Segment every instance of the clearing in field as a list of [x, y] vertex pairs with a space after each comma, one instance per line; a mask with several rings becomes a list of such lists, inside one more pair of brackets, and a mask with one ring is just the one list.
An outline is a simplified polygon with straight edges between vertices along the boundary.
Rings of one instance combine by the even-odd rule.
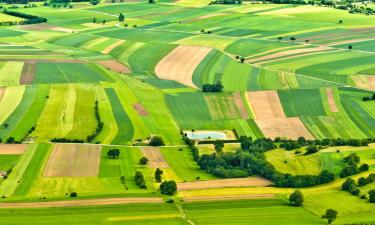
[[338, 112], [338, 109], [335, 102], [332, 88], [328, 88], [326, 89], [327, 93], [327, 96], [329, 105], [331, 112]]
[[34, 62], [25, 62], [25, 63], [23, 67], [21, 75], [20, 82], [21, 85], [25, 84], [32, 84], [33, 79], [34, 79], [36, 72], [36, 63]]
[[195, 69], [199, 64], [212, 49], [207, 47], [191, 46], [179, 46], [162, 59], [156, 66], [155, 71], [157, 76], [162, 79], [173, 80], [193, 88], [197, 87], [193, 83], [192, 79], [193, 73]]
[[278, 95], [276, 91], [259, 91], [257, 92], [249, 92], [248, 96], [256, 117], [255, 122], [266, 137], [274, 138], [279, 137], [284, 137], [288, 138], [295, 139], [302, 136], [308, 139], [314, 139], [314, 138], [304, 125], [301, 120], [297, 117], [291, 117], [287, 118], [284, 112]]
[[235, 187], [263, 187], [268, 186], [273, 184], [272, 182], [264, 178], [260, 177], [250, 177], [246, 178], [242, 178], [224, 179], [219, 180], [201, 181], [187, 182], [181, 183], [177, 183], [177, 186], [179, 191], [190, 190], [207, 189], [214, 188]]
[[0, 144], [0, 155], [12, 155], [23, 154], [25, 151], [28, 145], [26, 144]]
[[169, 166], [167, 162], [165, 160], [159, 148], [155, 147], [142, 147], [141, 150], [144, 156], [145, 157], [149, 160], [148, 163], [149, 167], [152, 168], [168, 168]]
[[99, 172], [99, 168], [101, 152], [101, 147], [97, 145], [71, 144], [56, 144], [49, 158], [44, 171], [43, 176], [46, 177], [70, 177], [93, 176], [97, 176]]
[[130, 69], [124, 65], [119, 62], [115, 60], [106, 60], [102, 61], [98, 61], [99, 64], [112, 71], [119, 73], [130, 73]]

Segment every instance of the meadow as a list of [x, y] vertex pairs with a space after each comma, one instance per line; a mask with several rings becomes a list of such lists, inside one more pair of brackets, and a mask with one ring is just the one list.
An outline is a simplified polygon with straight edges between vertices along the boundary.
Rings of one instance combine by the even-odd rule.
[[[326, 224], [321, 217], [327, 208], [338, 210], [338, 217], [333, 224], [348, 224], [375, 223], [374, 208], [368, 201], [367, 192], [375, 188], [374, 183], [359, 188], [364, 199], [340, 190], [345, 179], [339, 177], [348, 155], [355, 152], [370, 169], [351, 176], [357, 183], [358, 178], [367, 176], [375, 170], [375, 144], [360, 147], [338, 146], [324, 148], [313, 154], [305, 154], [306, 146], [288, 151], [279, 147], [264, 153], [264, 159], [280, 173], [295, 175], [317, 175], [324, 170], [334, 173], [335, 180], [329, 183], [301, 189], [305, 200], [302, 207], [290, 207], [288, 197], [296, 188], [280, 188], [270, 181], [253, 174], [245, 179], [241, 173], [227, 181], [204, 168], [194, 159], [205, 154], [215, 154], [221, 164], [213, 170], [219, 172], [226, 162], [212, 143], [211, 137], [193, 148], [184, 142], [183, 131], [189, 131], [233, 133], [234, 139], [242, 137], [296, 139], [303, 134], [306, 139], [367, 139], [373, 142], [375, 137], [375, 101], [363, 99], [371, 98], [375, 90], [375, 22], [372, 15], [355, 14], [331, 7], [291, 4], [253, 4], [247, 1], [242, 4], [213, 4], [205, 0], [158, 0], [153, 4], [137, 1], [101, 1], [95, 5], [85, 2], [72, 2], [67, 6], [36, 3], [37, 7], [10, 7], [9, 3], [0, 5], [10, 10], [47, 18], [49, 22], [16, 26], [2, 26], [0, 30], [0, 172], [8, 174], [0, 179], [0, 215], [2, 224], [180, 224]], [[177, 182], [178, 192], [172, 196], [162, 195], [154, 173], [158, 168], [162, 170], [161, 181], [172, 180]], [[242, 152], [240, 143], [224, 143], [223, 154], [241, 154], [246, 157], [251, 152]], [[221, 82], [222, 92], [203, 92], [204, 86]], [[24, 19], [0, 13], [0, 22]], [[155, 136], [161, 137], [164, 146], [148, 146]], [[135, 177], [136, 172], [142, 173], [146, 187], [140, 187]], [[119, 150], [119, 157], [113, 159], [107, 154], [111, 150]], [[139, 160], [145, 156], [149, 160], [145, 165]], [[118, 20], [121, 12], [125, 20]]]

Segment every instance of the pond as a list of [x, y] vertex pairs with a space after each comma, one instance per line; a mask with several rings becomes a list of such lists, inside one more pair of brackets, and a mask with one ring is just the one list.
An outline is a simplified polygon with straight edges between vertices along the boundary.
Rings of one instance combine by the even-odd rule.
[[189, 139], [197, 140], [214, 139], [227, 139], [227, 137], [225, 133], [224, 132], [210, 131], [194, 131], [196, 132], [189, 131], [185, 131], [186, 134]]

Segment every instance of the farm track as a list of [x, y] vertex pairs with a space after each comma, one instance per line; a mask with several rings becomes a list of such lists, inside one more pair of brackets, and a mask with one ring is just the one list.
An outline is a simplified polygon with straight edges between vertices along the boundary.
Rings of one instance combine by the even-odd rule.
[[151, 203], [163, 203], [162, 198], [143, 198], [139, 197], [139, 198], [134, 197], [132, 198], [116, 198], [94, 199], [71, 200], [54, 201], [42, 202], [24, 202], [4, 203], [0, 203], [0, 208], [43, 208], [64, 207], [88, 206], [110, 205], [123, 204]]

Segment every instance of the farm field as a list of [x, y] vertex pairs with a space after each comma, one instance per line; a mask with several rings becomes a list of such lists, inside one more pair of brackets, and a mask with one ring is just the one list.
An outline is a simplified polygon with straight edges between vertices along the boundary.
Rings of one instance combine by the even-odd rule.
[[[140, 1], [103, 0], [86, 2], [67, 1], [24, 2], [18, 0], [0, 4], [0, 210], [1, 224], [138, 224], [167, 225], [246, 224], [309, 225], [328, 224], [322, 216], [329, 208], [338, 212], [331, 224], [374, 224], [375, 172], [375, 34], [374, 4], [363, 1], [352, 3], [350, 11], [338, 4], [327, 6], [327, 2], [286, 4], [273, 1], [244, 1], [170, 0]], [[300, 205], [288, 198], [298, 189], [304, 198]], [[341, 185], [354, 179], [347, 190]]]

